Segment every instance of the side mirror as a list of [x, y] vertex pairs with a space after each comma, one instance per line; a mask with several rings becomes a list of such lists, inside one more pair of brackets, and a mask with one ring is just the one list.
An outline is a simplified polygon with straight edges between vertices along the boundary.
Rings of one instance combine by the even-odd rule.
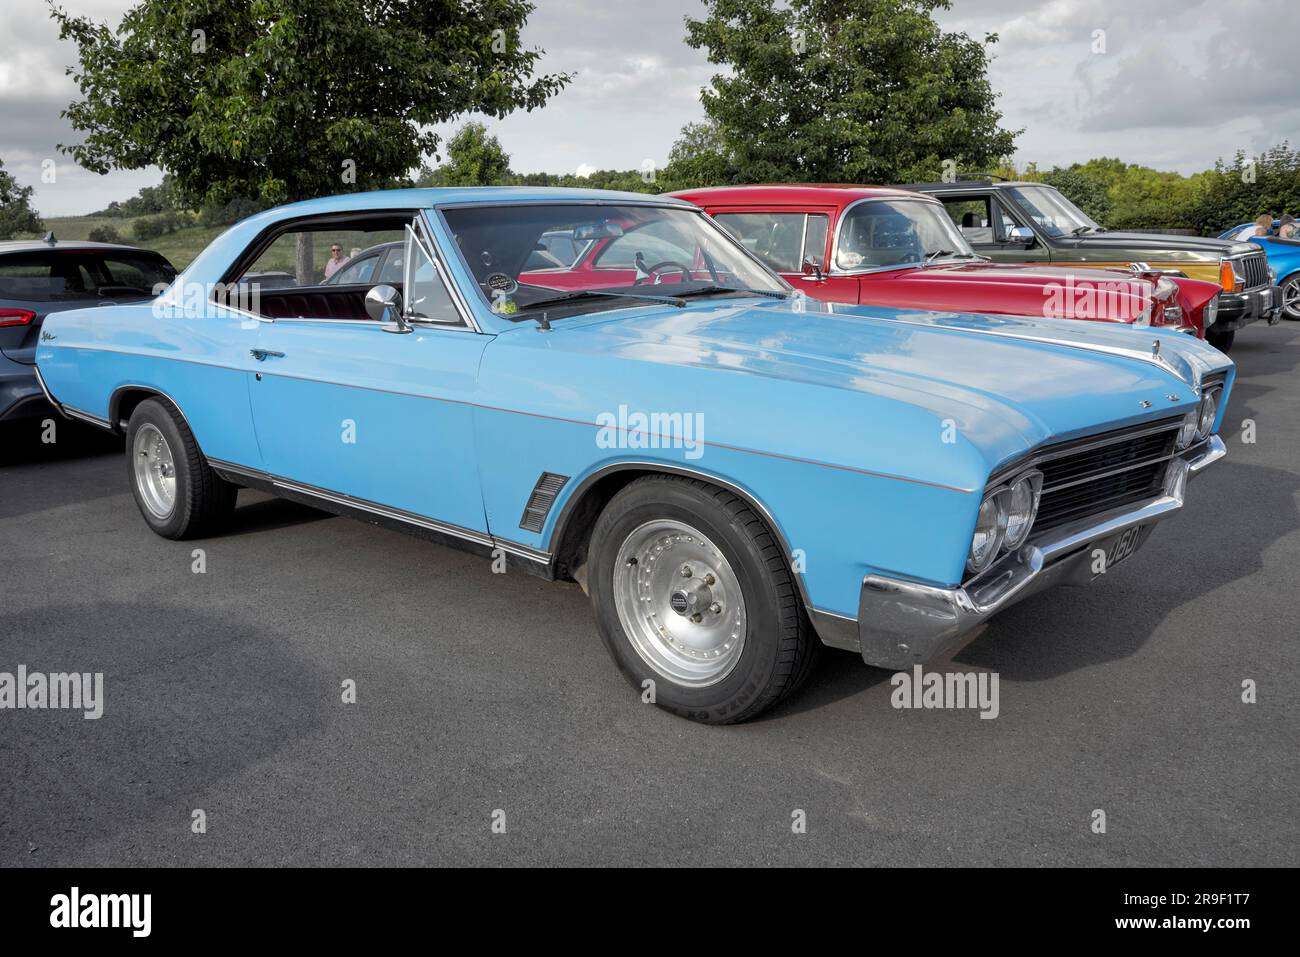
[[1029, 245], [1033, 243], [1035, 239], [1035, 234], [1031, 228], [1022, 226], [1016, 226], [1011, 229], [1009, 233], [1009, 241]]
[[394, 321], [383, 326], [384, 331], [403, 334], [411, 332], [411, 327], [402, 314], [402, 295], [392, 286], [385, 283], [372, 287], [366, 294], [364, 303], [367, 314], [374, 321], [384, 323], [391, 314]]
[[802, 264], [802, 272], [804, 276], [811, 277], [816, 281], [824, 281], [824, 275], [821, 264], [816, 257], [806, 257]]

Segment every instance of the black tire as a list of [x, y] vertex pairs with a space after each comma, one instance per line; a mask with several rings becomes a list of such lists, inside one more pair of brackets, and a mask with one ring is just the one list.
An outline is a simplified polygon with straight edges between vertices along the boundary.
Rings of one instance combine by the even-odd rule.
[[[1294, 284], [1300, 287], [1300, 271], [1290, 275], [1281, 280], [1278, 285], [1280, 295], [1284, 295], [1288, 286]], [[1300, 321], [1300, 312], [1294, 313], [1286, 308], [1282, 308], [1281, 313], [1282, 318], [1292, 321]]]
[[[821, 646], [808, 621], [801, 597], [783, 550], [760, 517], [734, 494], [705, 482], [675, 475], [651, 475], [632, 481], [609, 502], [596, 521], [589, 553], [588, 585], [600, 633], [621, 672], [640, 694], [647, 679], [655, 681], [655, 704], [675, 714], [702, 723], [727, 724], [750, 720], [794, 691], [810, 673]], [[614, 566], [624, 541], [645, 523], [663, 520], [683, 522], [710, 539], [724, 556], [738, 580], [746, 611], [745, 641], [733, 668], [714, 684], [702, 688], [681, 683], [652, 666], [637, 650], [621, 623], [615, 602]]]
[[1224, 332], [1216, 332], [1212, 330], [1206, 333], [1206, 339], [1209, 343], [1220, 351], [1225, 353], [1229, 352], [1233, 343], [1235, 336], [1235, 330]]
[[[182, 415], [168, 400], [152, 398], [139, 403], [130, 417], [126, 435], [126, 454], [128, 478], [134, 499], [142, 515], [153, 531], [165, 538], [179, 540], [213, 534], [224, 526], [233, 512], [237, 496], [237, 487], [219, 478], [208, 464]], [[146, 505], [137, 475], [134, 450], [137, 435], [144, 426], [154, 426], [165, 440], [172, 456], [175, 476], [175, 500], [170, 513], [165, 517], [158, 516]]]

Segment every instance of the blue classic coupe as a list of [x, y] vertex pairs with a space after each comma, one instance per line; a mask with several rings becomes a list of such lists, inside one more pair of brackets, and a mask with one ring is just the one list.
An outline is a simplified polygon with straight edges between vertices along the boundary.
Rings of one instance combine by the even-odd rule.
[[1220, 238], [1244, 242], [1253, 242], [1263, 248], [1275, 283], [1279, 288], [1283, 317], [1295, 321], [1300, 321], [1300, 238], [1283, 238], [1278, 235], [1281, 220], [1273, 220], [1273, 234], [1266, 236], [1255, 236], [1255, 223], [1242, 224], [1222, 234]]
[[[1053, 584], [1086, 583], [1132, 554], [1158, 522], [1182, 508], [1188, 479], [1226, 453], [1217, 433], [1235, 371], [1223, 353], [1191, 337], [1051, 319], [979, 316], [814, 302], [795, 292], [697, 208], [673, 199], [596, 191], [487, 188], [386, 191], [314, 200], [256, 214], [219, 236], [152, 304], [62, 312], [47, 318], [37, 356], [43, 388], [62, 413], [126, 435], [126, 476], [145, 522], [167, 539], [213, 534], [232, 513], [238, 487], [256, 488], [475, 551], [501, 565], [579, 584], [589, 593], [602, 640], [639, 695], [689, 719], [723, 724], [753, 717], [789, 693], [807, 673], [821, 644], [857, 651], [868, 664], [901, 670], [954, 651], [971, 630], [1002, 609]], [[321, 264], [331, 244], [360, 249], [391, 242], [405, 244], [401, 283], [322, 283]], [[562, 233], [584, 248], [584, 269], [535, 268], [544, 237]]]

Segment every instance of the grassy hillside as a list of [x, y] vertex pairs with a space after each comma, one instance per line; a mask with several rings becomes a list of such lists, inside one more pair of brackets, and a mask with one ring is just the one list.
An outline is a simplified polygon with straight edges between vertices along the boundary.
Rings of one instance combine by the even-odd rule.
[[[148, 242], [140, 242], [133, 237], [133, 225], [138, 217], [91, 216], [49, 217], [44, 219], [46, 230], [53, 230], [57, 239], [72, 240], [87, 240], [92, 230], [101, 227], [108, 227], [117, 231], [124, 243], [154, 250], [165, 256], [178, 270], [186, 267], [209, 242], [223, 231], [225, 227], [190, 226], [161, 236]], [[40, 238], [40, 234], [29, 234], [26, 238]]]

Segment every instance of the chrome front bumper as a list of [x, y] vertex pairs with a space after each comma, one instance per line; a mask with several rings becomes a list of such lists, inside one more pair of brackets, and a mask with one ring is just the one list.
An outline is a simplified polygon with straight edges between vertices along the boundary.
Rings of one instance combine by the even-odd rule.
[[1129, 531], [1125, 557], [1146, 541], [1155, 524], [1183, 506], [1186, 481], [1226, 454], [1224, 442], [1216, 435], [1172, 461], [1166, 479], [1164, 494], [1137, 505], [1125, 507], [1049, 531], [1041, 541], [1033, 539], [1017, 551], [1006, 556], [976, 578], [957, 588], [940, 588], [877, 575], [868, 575], [862, 583], [858, 619], [858, 642], [863, 659], [870, 665], [899, 670], [935, 659], [958, 646], [971, 631], [1002, 610], [1055, 584], [1087, 584], [1100, 575], [1095, 548], [1117, 541]]

